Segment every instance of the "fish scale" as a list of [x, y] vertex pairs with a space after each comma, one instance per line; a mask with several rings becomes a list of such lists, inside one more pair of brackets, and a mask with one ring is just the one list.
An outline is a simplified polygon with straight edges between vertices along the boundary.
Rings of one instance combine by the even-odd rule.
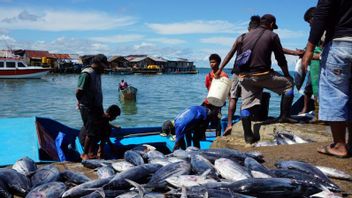
[[163, 188], [167, 185], [166, 179], [172, 176], [176, 176], [189, 174], [191, 170], [191, 167], [189, 163], [184, 161], [181, 162], [173, 163], [165, 166], [161, 168], [152, 176], [150, 180], [147, 184], [148, 187]]
[[48, 198], [61, 197], [64, 192], [65, 192], [66, 188], [65, 184], [61, 182], [50, 182], [41, 185], [33, 189], [27, 194], [26, 198], [31, 198], [44, 197]]
[[216, 175], [216, 171], [214, 167], [210, 162], [210, 161], [205, 158], [201, 155], [197, 154], [198, 155], [193, 155], [191, 156], [191, 160], [192, 170], [196, 172], [199, 175], [203, 174], [203, 173], [209, 169], [210, 169], [211, 172], [209, 174], [212, 176], [217, 177]]
[[115, 175], [108, 183], [108, 184], [104, 186], [104, 189], [125, 189], [125, 188], [130, 186], [130, 184], [125, 180], [128, 179], [138, 182], [141, 182], [147, 179], [150, 175], [154, 173], [161, 168], [161, 165], [157, 164], [145, 164], [143, 165], [137, 166], [123, 172]]

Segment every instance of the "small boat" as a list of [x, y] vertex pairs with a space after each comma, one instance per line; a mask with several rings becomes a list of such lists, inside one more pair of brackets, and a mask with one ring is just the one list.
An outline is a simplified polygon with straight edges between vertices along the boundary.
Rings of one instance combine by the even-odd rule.
[[[15, 163], [19, 159], [27, 155], [36, 162], [69, 161], [80, 161], [80, 155], [84, 152], [78, 138], [79, 130], [67, 126], [53, 119], [41, 117], [30, 117], [28, 118], [4, 118], [0, 119], [0, 145], [2, 145], [2, 149], [0, 149], [0, 166], [3, 166]], [[160, 135], [161, 127], [139, 127], [135, 128], [128, 128], [112, 129], [111, 140], [114, 144], [119, 154], [118, 156], [114, 155], [114, 159], [123, 157], [124, 152], [138, 145], [147, 144], [154, 146], [160, 151], [166, 154], [171, 152], [174, 146], [174, 141], [167, 137]], [[209, 148], [216, 137], [214, 132], [207, 132], [206, 140], [201, 141], [201, 148], [205, 149]], [[107, 146], [105, 152], [107, 156], [112, 156]]]
[[123, 89], [119, 89], [119, 95], [121, 100], [136, 100], [137, 88], [134, 87], [129, 85], [127, 88]]
[[38, 66], [29, 66], [21, 60], [20, 60], [16, 58], [4, 58], [0, 59], [0, 78], [9, 79], [23, 79], [21, 78], [28, 79], [38, 79], [42, 77], [47, 74], [50, 70], [49, 68], [45, 68]]

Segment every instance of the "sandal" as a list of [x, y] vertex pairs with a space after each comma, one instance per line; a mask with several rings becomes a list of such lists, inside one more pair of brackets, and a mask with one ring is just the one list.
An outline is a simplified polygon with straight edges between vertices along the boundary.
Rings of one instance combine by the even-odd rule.
[[227, 127], [224, 132], [223, 135], [224, 136], [230, 135], [232, 131], [232, 127]]
[[329, 149], [331, 149], [334, 144], [331, 144], [324, 146], [320, 148], [319, 147], [317, 151], [322, 154], [333, 156], [339, 158], [346, 158], [350, 157], [348, 154], [344, 155], [339, 155], [331, 152]]

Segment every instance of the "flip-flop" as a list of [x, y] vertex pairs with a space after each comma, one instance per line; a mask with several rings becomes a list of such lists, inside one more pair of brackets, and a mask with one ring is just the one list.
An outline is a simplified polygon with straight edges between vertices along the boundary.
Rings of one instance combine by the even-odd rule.
[[232, 128], [229, 128], [225, 130], [223, 134], [223, 136], [226, 136], [231, 134], [232, 130]]
[[324, 146], [320, 148], [319, 147], [317, 151], [322, 154], [333, 156], [339, 158], [346, 158], [350, 157], [348, 154], [344, 155], [338, 155], [330, 152], [329, 149], [330, 147], [331, 149], [331, 145], [328, 145]]

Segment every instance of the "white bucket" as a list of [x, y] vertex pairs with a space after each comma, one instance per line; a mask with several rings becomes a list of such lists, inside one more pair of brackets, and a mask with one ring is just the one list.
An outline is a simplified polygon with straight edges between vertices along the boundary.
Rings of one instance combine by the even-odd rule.
[[229, 93], [229, 91], [231, 86], [231, 82], [228, 78], [224, 77], [222, 77], [218, 79], [213, 78], [210, 89], [208, 93], [207, 99], [209, 103], [215, 106], [219, 107], [223, 106]]

